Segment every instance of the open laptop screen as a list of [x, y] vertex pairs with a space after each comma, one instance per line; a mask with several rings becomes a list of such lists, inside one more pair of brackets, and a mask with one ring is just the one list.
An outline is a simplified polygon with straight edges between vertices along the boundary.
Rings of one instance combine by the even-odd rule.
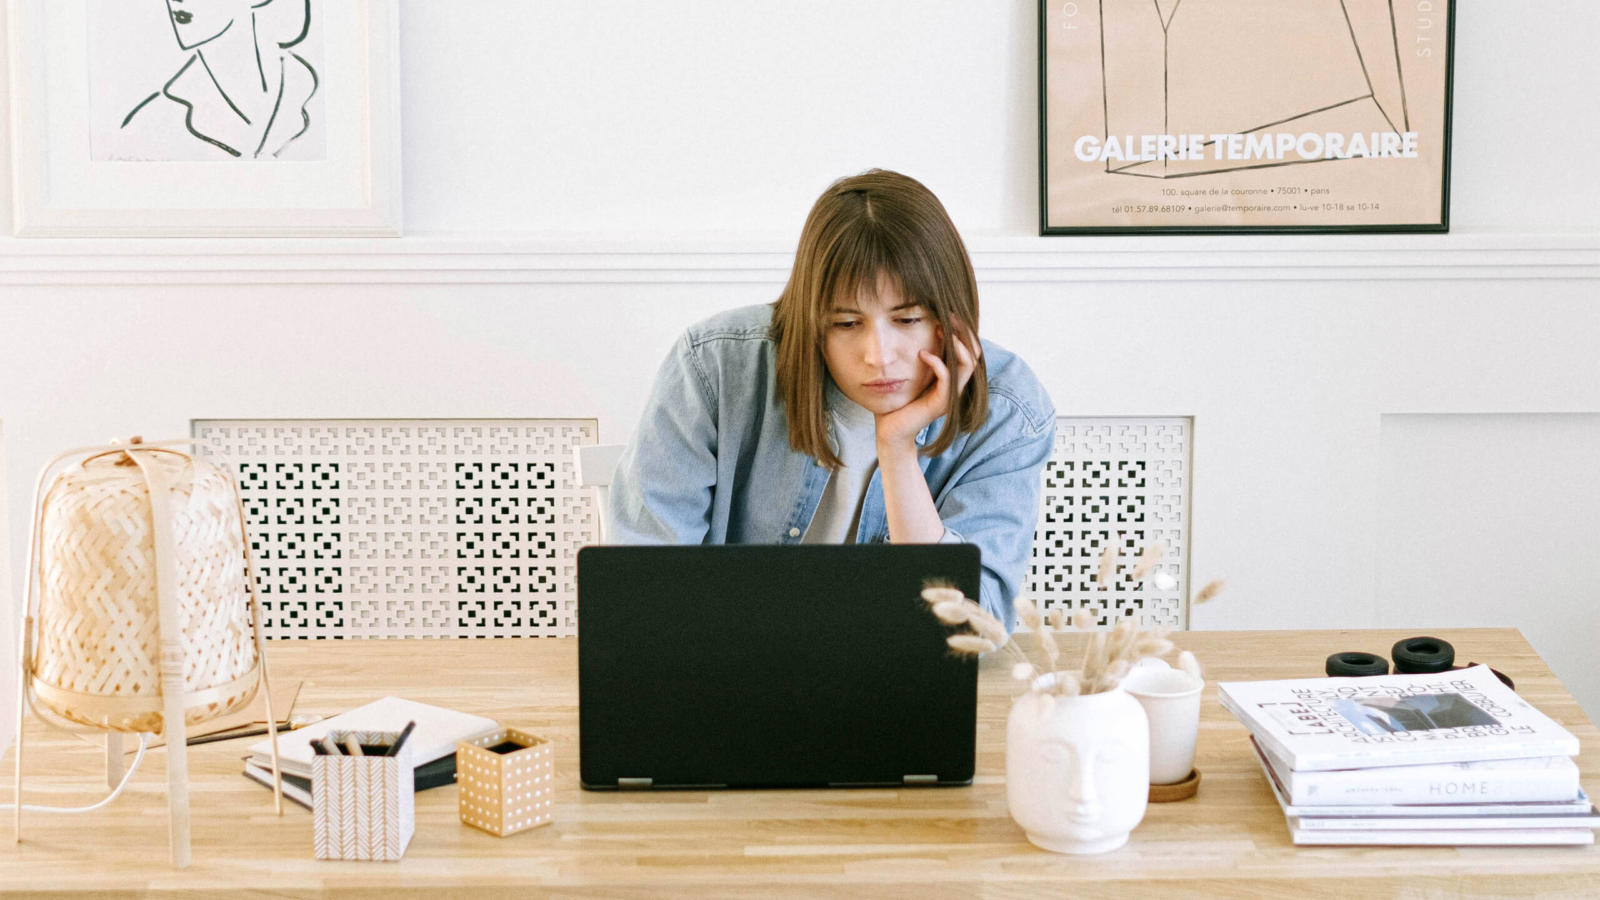
[[586, 788], [969, 784], [974, 764], [977, 666], [974, 658], [952, 655], [943, 641], [950, 630], [933, 618], [919, 592], [928, 581], [948, 582], [975, 598], [979, 582], [979, 549], [971, 545], [874, 545], [831, 546], [700, 546], [586, 547], [578, 554], [581, 781]]

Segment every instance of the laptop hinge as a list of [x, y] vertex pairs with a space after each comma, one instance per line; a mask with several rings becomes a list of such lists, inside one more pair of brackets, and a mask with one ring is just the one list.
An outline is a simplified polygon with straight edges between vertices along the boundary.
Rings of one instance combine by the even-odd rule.
[[653, 778], [645, 777], [619, 777], [617, 783], [619, 789], [648, 789], [652, 787], [653, 782]]
[[918, 775], [907, 775], [903, 776], [903, 782], [907, 785], [935, 785], [939, 782], [937, 775], [929, 774], [920, 774]]

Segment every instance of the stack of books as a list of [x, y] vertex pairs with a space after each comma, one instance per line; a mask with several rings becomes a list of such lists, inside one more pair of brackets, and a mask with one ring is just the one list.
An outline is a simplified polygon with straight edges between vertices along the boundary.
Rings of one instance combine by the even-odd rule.
[[[368, 732], [398, 732], [409, 720], [417, 723], [408, 741], [417, 764], [413, 771], [415, 791], [456, 783], [456, 744], [494, 733], [500, 726], [492, 719], [395, 697], [386, 697], [306, 727], [279, 735], [279, 760], [285, 797], [309, 809], [313, 806], [311, 782], [312, 755], [310, 740], [323, 738], [333, 731]], [[270, 739], [252, 745], [242, 773], [250, 779], [270, 788], [272, 784]]]
[[1220, 702], [1246, 726], [1266, 778], [1286, 816], [1293, 843], [1310, 845], [1542, 845], [1593, 844], [1600, 817], [1579, 784], [1578, 738], [1504, 686], [1487, 666], [1436, 673], [1221, 683]]

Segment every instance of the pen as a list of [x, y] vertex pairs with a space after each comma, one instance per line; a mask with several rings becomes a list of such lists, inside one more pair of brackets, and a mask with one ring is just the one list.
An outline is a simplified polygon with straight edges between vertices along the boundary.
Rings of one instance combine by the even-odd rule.
[[[269, 730], [263, 727], [245, 730], [224, 732], [188, 738], [186, 743], [190, 746], [253, 736], [267, 735]], [[280, 725], [278, 730], [282, 731], [293, 730], [286, 726]]]
[[348, 735], [343, 743], [348, 755], [358, 757], [365, 755], [359, 742], [354, 735]]
[[311, 739], [309, 743], [315, 755], [328, 755], [327, 749], [323, 745], [318, 739]]
[[401, 731], [396, 739], [388, 748], [384, 755], [389, 756], [394, 756], [398, 755], [403, 744], [409, 737], [417, 723], [413, 720], [407, 723]]
[[325, 755], [344, 755], [337, 745], [330, 737], [325, 736], [319, 740]]
[[[225, 731], [188, 738], [187, 744], [191, 746], [199, 744], [231, 740], [246, 737], [268, 735], [270, 730], [265, 726], [253, 727]], [[324, 715], [292, 715], [288, 720], [277, 723], [277, 730], [281, 732], [295, 730], [323, 720]]]

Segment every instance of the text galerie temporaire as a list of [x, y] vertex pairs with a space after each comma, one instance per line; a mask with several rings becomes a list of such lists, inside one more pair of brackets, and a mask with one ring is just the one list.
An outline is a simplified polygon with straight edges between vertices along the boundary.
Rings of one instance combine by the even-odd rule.
[[1336, 133], [1287, 133], [1148, 135], [1107, 136], [1083, 135], [1073, 143], [1074, 155], [1082, 162], [1122, 162], [1223, 160], [1227, 161], [1343, 159], [1373, 157], [1416, 158], [1418, 154], [1418, 132]]

